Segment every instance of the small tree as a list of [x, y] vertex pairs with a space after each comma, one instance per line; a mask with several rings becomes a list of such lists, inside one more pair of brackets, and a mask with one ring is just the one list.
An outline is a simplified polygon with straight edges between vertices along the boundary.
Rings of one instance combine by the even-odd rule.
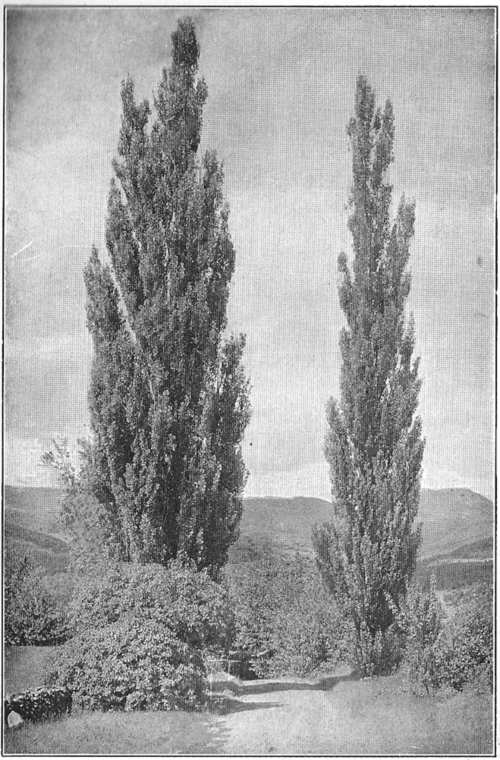
[[198, 568], [209, 568], [215, 573], [226, 560], [228, 548], [237, 539], [242, 507], [241, 492], [246, 478], [240, 443], [249, 418], [248, 385], [241, 366], [244, 336], [223, 339], [230, 282], [234, 267], [234, 251], [228, 231], [228, 211], [222, 196], [223, 170], [212, 151], [197, 161], [203, 107], [207, 94], [204, 80], [195, 81], [200, 50], [191, 19], [183, 19], [172, 36], [172, 63], [169, 73], [165, 69], [155, 97], [156, 118], [148, 128], [150, 109], [147, 101], [136, 105], [133, 82], [129, 77], [122, 86], [123, 111], [118, 152], [109, 196], [106, 235], [110, 264], [103, 264], [94, 248], [85, 272], [88, 326], [92, 336], [94, 352], [89, 402], [93, 436], [82, 474], [85, 489], [95, 497], [106, 514], [106, 525], [113, 525], [123, 560], [166, 563], [172, 558], [191, 558]]
[[330, 466], [333, 501], [333, 522], [316, 530], [314, 540], [318, 563], [327, 584], [352, 619], [355, 631], [355, 659], [362, 675], [383, 671], [393, 615], [386, 598], [399, 599], [414, 571], [421, 530], [413, 527], [418, 507], [423, 447], [420, 419], [415, 416], [419, 389], [418, 360], [412, 361], [414, 338], [412, 321], [405, 323], [405, 304], [410, 288], [410, 276], [406, 270], [414, 224], [414, 204], [401, 199], [394, 222], [390, 222], [391, 187], [386, 176], [393, 158], [394, 124], [392, 105], [387, 101], [383, 112], [375, 107], [375, 95], [364, 76], [358, 77], [354, 115], [347, 128], [352, 151], [353, 181], [350, 203], [349, 228], [352, 234], [354, 254], [352, 275], [344, 253], [338, 258], [342, 281], [338, 293], [347, 324], [341, 334], [341, 403], [330, 400], [325, 454]]

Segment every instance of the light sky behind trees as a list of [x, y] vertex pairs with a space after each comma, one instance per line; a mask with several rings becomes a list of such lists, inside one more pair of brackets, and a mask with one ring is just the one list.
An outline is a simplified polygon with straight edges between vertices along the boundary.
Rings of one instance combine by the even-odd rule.
[[[338, 393], [340, 362], [338, 340], [343, 318], [338, 303], [337, 255], [351, 250], [345, 207], [352, 179], [346, 125], [352, 114], [356, 75], [366, 72], [380, 102], [392, 99], [396, 124], [395, 161], [392, 173], [396, 199], [403, 192], [416, 200], [416, 228], [410, 259], [413, 281], [409, 302], [415, 317], [417, 355], [422, 356], [420, 408], [426, 440], [423, 485], [429, 487], [466, 486], [492, 497], [494, 484], [494, 203], [495, 11], [446, 8], [191, 9], [201, 44], [200, 71], [209, 85], [201, 148], [214, 147], [225, 164], [225, 195], [231, 208], [230, 227], [236, 250], [236, 266], [229, 307], [230, 329], [247, 333], [245, 364], [251, 379], [253, 415], [245, 439], [245, 457], [250, 473], [245, 495], [306, 495], [329, 497], [329, 479], [322, 451], [327, 398]], [[82, 271], [94, 242], [103, 254], [106, 202], [120, 123], [120, 82], [129, 72], [136, 81], [137, 96], [151, 98], [163, 68], [169, 64], [170, 37], [182, 8], [38, 8], [9, 10], [6, 18], [7, 110], [5, 274], [5, 481], [25, 485], [47, 484], [52, 476], [37, 463], [54, 435], [71, 440], [88, 433], [87, 395], [90, 363], [90, 340], [85, 327], [85, 294]]]

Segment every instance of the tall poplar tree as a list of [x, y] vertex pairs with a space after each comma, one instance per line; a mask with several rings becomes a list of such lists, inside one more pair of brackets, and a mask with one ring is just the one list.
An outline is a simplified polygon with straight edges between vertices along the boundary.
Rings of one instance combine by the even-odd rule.
[[227, 558], [228, 547], [237, 539], [242, 507], [241, 494], [246, 474], [241, 452], [241, 440], [249, 418], [248, 385], [241, 364], [244, 336], [223, 338], [230, 281], [236, 260], [228, 229], [228, 210], [222, 198], [223, 171], [213, 151], [198, 159], [203, 106], [208, 93], [204, 81], [197, 78], [199, 47], [191, 19], [181, 20], [172, 36], [172, 63], [169, 71], [164, 70], [154, 101], [156, 115], [151, 124], [149, 102], [136, 103], [132, 79], [123, 81], [121, 130], [108, 203], [106, 236], [109, 264], [102, 263], [95, 248], [84, 273], [87, 292], [87, 318], [94, 350], [89, 403], [93, 436], [84, 471], [87, 486], [105, 510], [124, 560], [165, 562], [175, 557], [193, 560], [198, 568], [209, 568], [214, 575]]
[[383, 111], [375, 108], [375, 94], [363, 75], [357, 79], [355, 114], [347, 127], [352, 151], [353, 184], [350, 199], [349, 227], [352, 237], [354, 254], [351, 271], [345, 253], [338, 257], [341, 280], [339, 295], [346, 322], [339, 339], [342, 357], [340, 402], [330, 399], [325, 454], [330, 466], [333, 507], [333, 521], [315, 530], [314, 541], [319, 569], [340, 605], [353, 621], [356, 663], [363, 676], [386, 670], [390, 660], [390, 628], [394, 618], [387, 597], [397, 600], [404, 592], [414, 570], [421, 529], [415, 525], [419, 499], [421, 466], [424, 444], [421, 433], [421, 422], [416, 413], [419, 389], [418, 359], [413, 360], [414, 336], [413, 321], [405, 319], [405, 303], [411, 286], [407, 265], [415, 218], [414, 205], [402, 198], [392, 223], [390, 217], [392, 188], [386, 175], [393, 160], [394, 122], [392, 105], [388, 100]]

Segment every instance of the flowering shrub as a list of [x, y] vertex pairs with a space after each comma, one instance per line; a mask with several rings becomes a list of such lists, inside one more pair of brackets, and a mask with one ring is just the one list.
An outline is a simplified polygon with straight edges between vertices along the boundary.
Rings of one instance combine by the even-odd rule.
[[4, 699], [4, 721], [6, 721], [8, 716], [11, 711], [17, 712], [24, 720], [37, 721], [60, 716], [66, 713], [70, 713], [72, 708], [72, 696], [70, 690], [63, 688], [39, 688], [35, 690], [29, 690]]

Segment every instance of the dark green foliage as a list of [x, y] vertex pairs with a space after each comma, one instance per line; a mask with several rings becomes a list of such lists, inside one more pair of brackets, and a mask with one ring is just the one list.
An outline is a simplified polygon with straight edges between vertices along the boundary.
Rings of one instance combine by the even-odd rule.
[[72, 708], [72, 696], [70, 691], [66, 689], [56, 687], [54, 688], [39, 688], [35, 690], [28, 690], [22, 693], [11, 696], [4, 699], [4, 721], [6, 722], [8, 715], [11, 711], [15, 711], [25, 720], [29, 720], [34, 722], [57, 717], [70, 713]]
[[47, 682], [71, 689], [77, 704], [90, 709], [187, 709], [198, 707], [204, 702], [206, 686], [203, 656], [205, 652], [221, 653], [227, 650], [232, 634], [232, 614], [225, 588], [211, 579], [205, 571], [195, 571], [176, 561], [166, 566], [125, 563], [113, 565], [100, 577], [93, 575], [81, 580], [71, 607], [71, 617], [76, 633], [75, 637], [55, 651]]
[[314, 541], [319, 568], [332, 593], [352, 620], [355, 633], [355, 661], [362, 676], [386, 670], [385, 654], [390, 648], [387, 638], [394, 617], [385, 597], [400, 598], [414, 570], [421, 532], [413, 527], [418, 507], [423, 446], [420, 418], [415, 417], [419, 389], [418, 362], [412, 360], [414, 341], [412, 322], [405, 324], [405, 304], [410, 288], [410, 277], [406, 269], [414, 223], [414, 205], [402, 198], [393, 222], [389, 221], [392, 190], [386, 176], [393, 158], [394, 120], [391, 103], [387, 101], [383, 111], [375, 108], [375, 95], [362, 75], [357, 82], [355, 116], [347, 126], [352, 150], [353, 181], [349, 225], [353, 241], [354, 257], [351, 271], [344, 253], [338, 259], [342, 280], [338, 296], [348, 325], [342, 330], [340, 343], [342, 356], [340, 403], [330, 400], [325, 454], [330, 465], [333, 502], [333, 522], [315, 530]]
[[233, 645], [239, 657], [248, 663], [250, 672], [259, 677], [278, 676], [288, 674], [305, 675], [327, 664], [333, 666], [347, 654], [348, 627], [325, 590], [314, 567], [309, 561], [298, 556], [291, 561], [274, 556], [269, 556], [264, 559], [227, 568], [229, 586], [235, 610], [235, 637]]
[[423, 687], [427, 694], [438, 686], [440, 681], [439, 665], [443, 631], [443, 611], [436, 593], [435, 579], [431, 578], [429, 585], [425, 588], [417, 585], [412, 586], [404, 598], [399, 600], [399, 606], [391, 604], [395, 617], [395, 625], [404, 636], [405, 664], [407, 668], [409, 681], [414, 691], [418, 691]]
[[121, 560], [165, 563], [176, 557], [192, 559], [198, 568], [209, 568], [214, 576], [227, 559], [228, 548], [237, 538], [242, 506], [240, 497], [245, 478], [240, 442], [249, 418], [248, 387], [241, 365], [244, 337], [223, 338], [230, 281], [233, 273], [235, 256], [228, 229], [228, 211], [222, 196], [223, 171], [214, 153], [207, 152], [200, 161], [197, 157], [206, 87], [203, 80], [196, 81], [199, 49], [192, 21], [184, 18], [173, 35], [172, 66], [164, 71], [154, 101], [156, 116], [150, 123], [150, 104], [135, 102], [133, 81], [127, 78], [122, 87], [122, 122], [109, 199], [106, 236], [110, 265], [102, 263], [95, 249], [85, 270], [88, 326], [93, 340], [94, 354], [89, 402], [93, 440], [85, 455], [82, 482], [100, 506], [99, 518], [113, 535]]
[[472, 596], [459, 604], [456, 612], [445, 629], [445, 633], [439, 655], [439, 673], [440, 685], [447, 685], [459, 691], [479, 680], [491, 689], [493, 684], [493, 614], [492, 587], [483, 586], [478, 588]]
[[412, 690], [418, 693], [424, 688], [426, 693], [442, 688], [449, 688], [460, 691], [467, 687], [479, 685], [491, 690], [493, 681], [493, 611], [491, 586], [480, 586], [460, 593], [460, 598], [455, 599], [455, 610], [450, 619], [446, 620], [437, 596], [434, 577], [427, 588], [413, 586], [405, 599], [395, 611], [396, 624], [404, 635], [405, 643], [404, 663]]
[[4, 635], [6, 645], [50, 645], [60, 643], [68, 638], [69, 632], [65, 607], [56, 594], [52, 593], [44, 582], [43, 569], [35, 565], [27, 555], [19, 555], [10, 551], [5, 564], [4, 587]]
[[195, 708], [203, 703], [205, 686], [203, 662], [199, 650], [180, 640], [167, 625], [158, 620], [147, 619], [142, 622], [136, 615], [95, 629], [89, 629], [73, 638], [55, 653], [54, 662], [48, 676], [48, 684], [61, 684], [72, 691], [75, 704], [83, 708], [92, 710], [129, 709], [149, 709], [166, 710]]
[[70, 607], [70, 619], [76, 631], [80, 632], [114, 623], [125, 617], [133, 616], [143, 621], [149, 619], [167, 625], [180, 639], [199, 649], [221, 651], [226, 650], [232, 635], [233, 618], [228, 594], [224, 586], [213, 581], [205, 571], [197, 572], [173, 560], [167, 567], [156, 565], [138, 565], [130, 563], [123, 563], [112, 566], [101, 576], [92, 575], [86, 578], [78, 585]]

